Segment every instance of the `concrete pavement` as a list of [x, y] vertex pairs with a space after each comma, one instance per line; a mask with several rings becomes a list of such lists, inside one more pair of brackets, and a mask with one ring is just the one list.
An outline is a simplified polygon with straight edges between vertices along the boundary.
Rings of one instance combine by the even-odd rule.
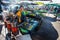
[[60, 40], [60, 23], [56, 21], [57, 22], [52, 22], [52, 23], [54, 27], [57, 31], [59, 35], [58, 39], [56, 40]]
[[[52, 15], [48, 16], [43, 20], [43, 24], [40, 26], [42, 26], [38, 32], [34, 34], [33, 33], [34, 40], [41, 40], [39, 39], [43, 40], [60, 40], [60, 24], [54, 20], [52, 16], [50, 16]], [[0, 37], [1, 40], [4, 40], [5, 38], [6, 37], [1, 34]], [[58, 37], [59, 35], [59, 38]], [[4, 39], [1, 39], [2, 38]], [[43, 38], [44, 38], [45, 39], [43, 39]], [[58, 39], [57, 39], [57, 38], [58, 38]]]

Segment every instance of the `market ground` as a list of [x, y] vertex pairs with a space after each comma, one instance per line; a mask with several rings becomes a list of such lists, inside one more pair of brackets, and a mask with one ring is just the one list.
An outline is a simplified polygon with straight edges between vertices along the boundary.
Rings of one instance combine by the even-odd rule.
[[[52, 15], [49, 14], [48, 16], [46, 15], [47, 16], [44, 20], [43, 18], [43, 22], [39, 31], [33, 35], [33, 39], [36, 40], [40, 40], [41, 39], [45, 40], [45, 39], [48, 40], [60, 40], [60, 23], [55, 20]], [[5, 38], [5, 36], [1, 34], [0, 36], [0, 40], [4, 40]], [[1, 28], [0, 26], [0, 30], [1, 32]], [[3, 32], [3, 34], [4, 34], [4, 33]], [[1, 39], [2, 38], [4, 39]], [[58, 38], [59, 39], [57, 39], [57, 38]], [[43, 38], [44, 38], [44, 39], [43, 39]]]

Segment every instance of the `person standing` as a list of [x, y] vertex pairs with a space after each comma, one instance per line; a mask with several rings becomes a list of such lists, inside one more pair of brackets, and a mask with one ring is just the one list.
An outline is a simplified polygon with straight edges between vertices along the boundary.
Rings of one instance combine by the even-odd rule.
[[1, 8], [2, 0], [0, 0], [0, 14], [2, 11], [2, 6]]
[[20, 10], [18, 10], [18, 12], [16, 14], [18, 19], [18, 23], [20, 23], [26, 21], [26, 17], [24, 13], [24, 10], [25, 12], [23, 5], [22, 7], [21, 5]]

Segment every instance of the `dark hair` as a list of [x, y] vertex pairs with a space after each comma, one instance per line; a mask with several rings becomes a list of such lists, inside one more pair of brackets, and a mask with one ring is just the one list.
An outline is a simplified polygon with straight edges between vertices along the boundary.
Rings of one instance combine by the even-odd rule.
[[20, 8], [23, 7], [21, 4]]

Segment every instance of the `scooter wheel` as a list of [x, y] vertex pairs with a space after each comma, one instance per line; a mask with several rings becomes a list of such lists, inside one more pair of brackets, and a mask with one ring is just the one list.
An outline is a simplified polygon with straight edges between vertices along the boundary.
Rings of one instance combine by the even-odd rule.
[[11, 40], [17, 40], [15, 38], [11, 38]]
[[9, 33], [7, 34], [6, 35], [6, 40], [11, 40], [11, 34]]

